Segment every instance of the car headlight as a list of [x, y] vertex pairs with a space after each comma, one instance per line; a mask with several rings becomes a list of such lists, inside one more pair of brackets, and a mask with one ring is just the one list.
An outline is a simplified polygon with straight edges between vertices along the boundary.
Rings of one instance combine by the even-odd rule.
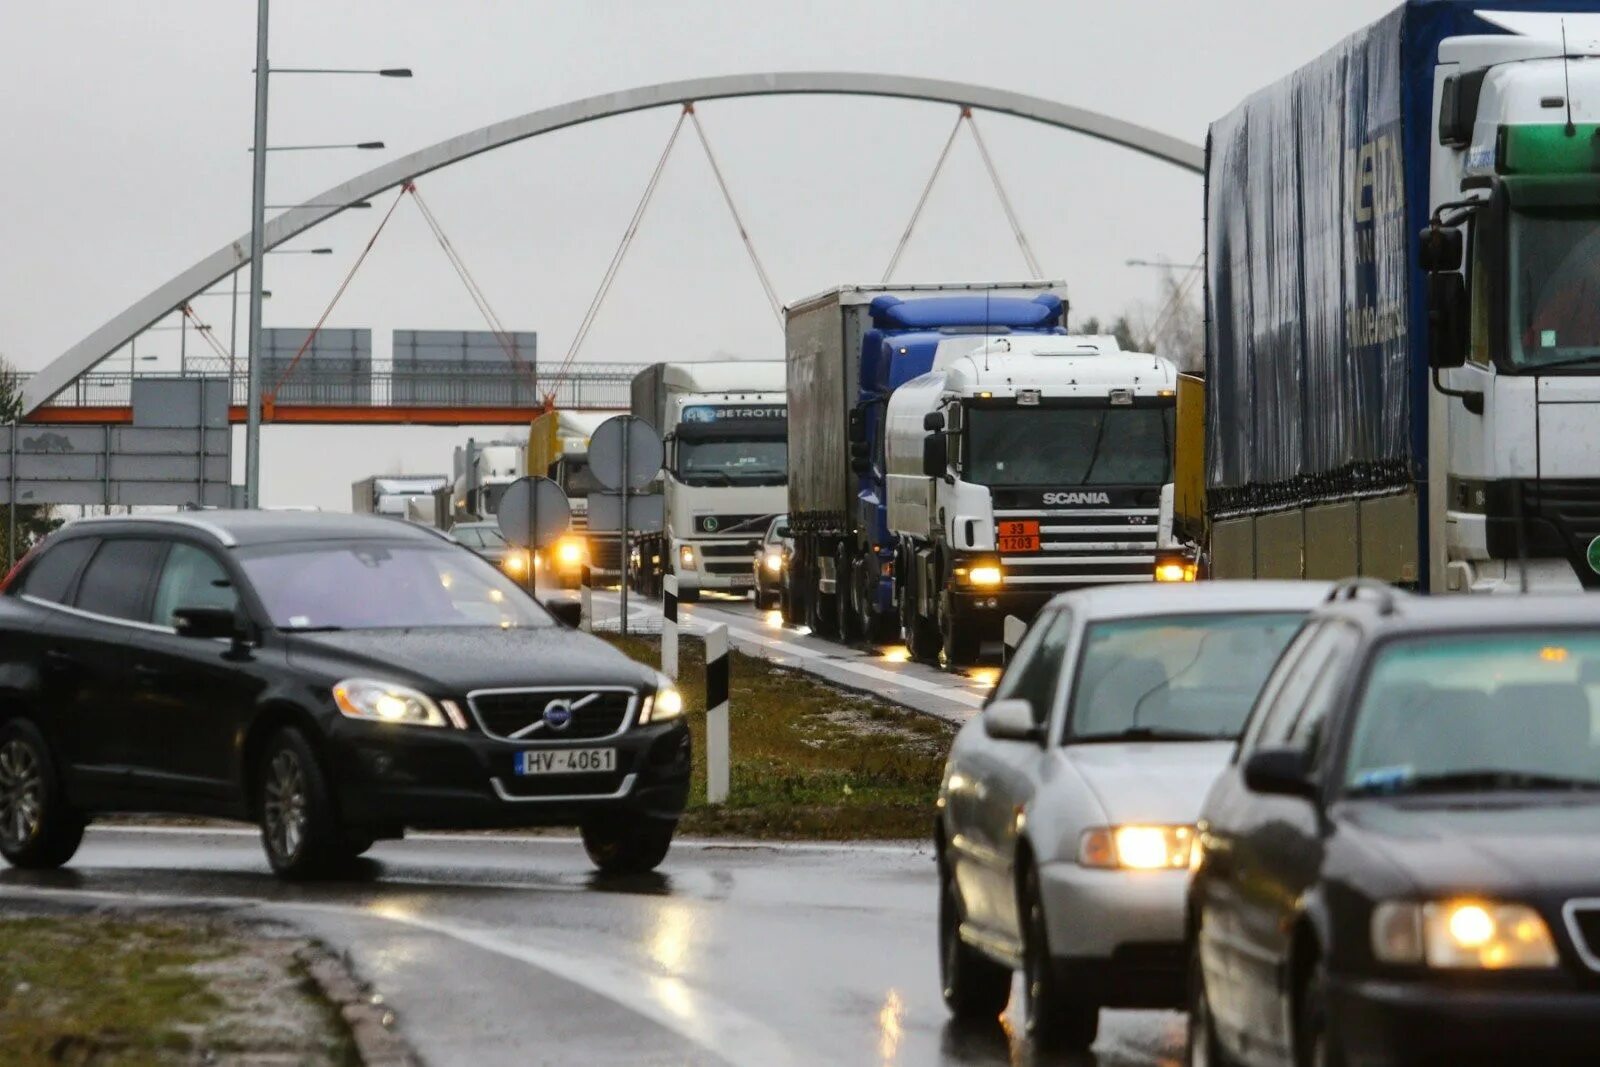
[[381, 681], [357, 678], [339, 682], [332, 689], [333, 699], [340, 712], [348, 717], [393, 724], [438, 727], [448, 726], [449, 722], [441, 708], [428, 696], [414, 689]]
[[1126, 825], [1124, 826], [1095, 828], [1085, 831], [1080, 840], [1078, 859], [1080, 865], [1091, 868], [1149, 870], [1190, 868], [1195, 829], [1191, 826]]
[[693, 545], [682, 545], [679, 549], [678, 557], [680, 569], [689, 570], [697, 570], [697, 556]]
[[777, 552], [769, 552], [765, 555], [764, 562], [765, 569], [770, 573], [777, 574], [781, 572], [783, 564], [783, 557], [781, 553]]
[[655, 693], [645, 698], [641, 711], [639, 721], [640, 725], [658, 724], [679, 718], [684, 712], [684, 701], [681, 693], [669, 677], [662, 674], [657, 676], [657, 687]]
[[1548, 926], [1536, 910], [1525, 905], [1466, 899], [1419, 904], [1412, 902], [1385, 902], [1374, 910], [1371, 935], [1374, 954], [1379, 961], [1392, 964], [1425, 964], [1431, 968], [1484, 970], [1554, 968], [1560, 959]]

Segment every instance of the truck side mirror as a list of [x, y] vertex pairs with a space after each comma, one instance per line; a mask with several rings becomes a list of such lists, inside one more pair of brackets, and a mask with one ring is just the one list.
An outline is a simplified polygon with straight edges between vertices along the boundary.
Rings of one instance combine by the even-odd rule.
[[948, 444], [945, 437], [937, 433], [933, 433], [925, 438], [923, 446], [923, 473], [927, 478], [944, 478], [948, 472]]
[[1429, 352], [1430, 365], [1435, 371], [1460, 367], [1466, 362], [1468, 347], [1468, 303], [1465, 282], [1460, 274], [1450, 271], [1429, 275], [1429, 317], [1430, 329]]
[[1431, 224], [1421, 231], [1419, 245], [1419, 265], [1425, 272], [1434, 273], [1460, 271], [1463, 262], [1464, 246], [1462, 231], [1458, 228], [1446, 228]]
[[946, 426], [946, 421], [943, 412], [935, 411], [924, 414], [923, 427], [925, 431], [932, 433], [942, 432]]

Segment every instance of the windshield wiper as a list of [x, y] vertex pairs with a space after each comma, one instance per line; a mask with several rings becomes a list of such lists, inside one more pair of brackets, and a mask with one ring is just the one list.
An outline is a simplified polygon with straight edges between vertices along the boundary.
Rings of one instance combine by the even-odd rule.
[[1509, 770], [1475, 770], [1421, 776], [1399, 781], [1386, 781], [1352, 789], [1351, 795], [1436, 793], [1492, 790], [1542, 790], [1563, 791], [1600, 790], [1600, 780], [1572, 778], [1566, 776]]
[[342, 632], [346, 627], [335, 625], [321, 625], [319, 626], [287, 626], [281, 628], [283, 632], [299, 634]]
[[1082, 735], [1068, 735], [1067, 743], [1111, 743], [1132, 741], [1231, 741], [1235, 738], [1230, 734], [1217, 734], [1177, 728], [1142, 726], [1131, 726], [1121, 731]]

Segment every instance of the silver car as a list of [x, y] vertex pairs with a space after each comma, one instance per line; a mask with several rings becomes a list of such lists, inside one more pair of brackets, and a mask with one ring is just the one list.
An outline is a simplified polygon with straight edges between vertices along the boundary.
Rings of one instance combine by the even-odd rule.
[[1096, 1037], [1100, 1007], [1176, 1007], [1183, 1003], [1183, 911], [1194, 825], [1209, 787], [1225, 765], [1263, 681], [1309, 611], [1328, 596], [1328, 583], [1263, 581], [1108, 587], [1065, 594], [1053, 600], [1033, 624], [983, 712], [960, 731], [949, 758], [939, 798], [935, 842], [940, 870], [940, 958], [945, 1001], [955, 1016], [994, 1019], [1009, 1002], [1013, 970], [1023, 971], [1027, 1030], [1040, 1045], [1086, 1048]]

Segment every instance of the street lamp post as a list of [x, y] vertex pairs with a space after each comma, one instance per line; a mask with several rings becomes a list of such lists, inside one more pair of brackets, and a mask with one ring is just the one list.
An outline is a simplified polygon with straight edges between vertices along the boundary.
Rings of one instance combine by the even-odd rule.
[[262, 268], [264, 231], [268, 86], [268, 50], [269, 0], [258, 0], [258, 16], [255, 76], [255, 111], [254, 116], [251, 249], [251, 279], [249, 309], [249, 353], [247, 388], [245, 507], [253, 509], [259, 506], [261, 395]]

